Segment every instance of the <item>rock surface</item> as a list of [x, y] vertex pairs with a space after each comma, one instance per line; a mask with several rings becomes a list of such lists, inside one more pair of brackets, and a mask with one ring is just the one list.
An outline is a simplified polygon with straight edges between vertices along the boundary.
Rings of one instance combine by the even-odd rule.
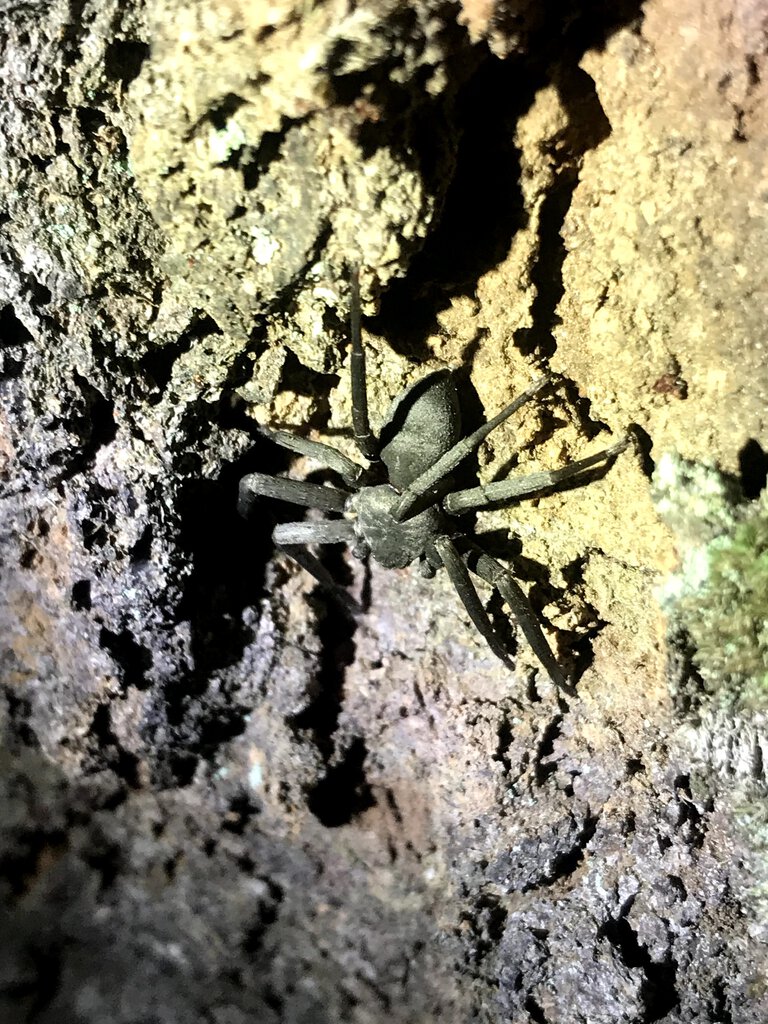
[[[762, 1024], [767, 1018], [766, 706], [724, 704], [684, 625], [659, 597], [686, 549], [681, 514], [663, 517], [649, 477], [663, 455], [710, 467], [744, 520], [762, 513], [768, 450], [766, 21], [763, 5], [733, 0], [566, 5], [558, 21], [529, 2], [163, 0], [5, 5], [0, 123], [0, 684], [0, 1020], [20, 1024], [484, 1022], [488, 1024]], [[265, 502], [249, 523], [237, 516], [237, 482], [247, 471], [317, 473], [258, 435], [258, 423], [289, 428], [352, 453], [347, 314], [349, 263], [360, 261], [374, 426], [405, 386], [439, 366], [460, 369], [468, 425], [497, 412], [544, 369], [560, 374], [551, 392], [493, 433], [477, 456], [481, 480], [561, 465], [601, 449], [633, 427], [639, 443], [587, 486], [478, 516], [474, 531], [514, 565], [576, 690], [558, 694], [521, 642], [513, 673], [496, 661], [469, 625], [448, 579], [362, 566], [334, 549], [326, 563], [367, 605], [354, 624], [270, 543], [272, 525], [291, 511]], [[723, 532], [739, 516], [721, 499]]]

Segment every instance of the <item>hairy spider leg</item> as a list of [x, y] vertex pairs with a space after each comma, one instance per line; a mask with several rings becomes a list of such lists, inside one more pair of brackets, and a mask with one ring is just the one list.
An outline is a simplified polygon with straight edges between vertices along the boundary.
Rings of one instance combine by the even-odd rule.
[[337, 600], [348, 614], [353, 615], [362, 611], [358, 603], [347, 591], [340, 587], [331, 574], [314, 554], [300, 545], [294, 544], [280, 544], [280, 549], [297, 564], [308, 573], [327, 591]]
[[509, 606], [512, 613], [534, 653], [556, 686], [570, 693], [573, 692], [546, 639], [525, 593], [508, 570], [485, 552], [480, 546], [471, 541], [467, 541], [470, 547], [468, 558], [469, 569], [496, 588]]
[[359, 276], [359, 268], [356, 263], [351, 269], [350, 280], [351, 285], [350, 312], [351, 366], [352, 413], [354, 437], [358, 447], [364, 457], [370, 461], [379, 461], [379, 445], [370, 428], [368, 409], [365, 353], [361, 338]]
[[323, 466], [337, 472], [348, 486], [354, 487], [364, 472], [363, 468], [336, 448], [325, 443], [301, 437], [284, 430], [274, 430], [264, 427], [259, 427], [260, 433], [278, 445], [303, 456], [311, 458]]
[[443, 499], [443, 507], [448, 514], [457, 515], [478, 510], [497, 504], [527, 497], [549, 489], [573, 478], [601, 462], [606, 461], [624, 451], [630, 443], [630, 437], [604, 450], [555, 470], [548, 470], [531, 473], [515, 479], [508, 479], [450, 493]]
[[308, 544], [354, 543], [356, 537], [353, 523], [347, 519], [335, 520], [302, 521], [277, 524], [273, 531], [273, 539], [277, 545]]
[[284, 478], [275, 477], [255, 472], [242, 478], [239, 487], [238, 512], [247, 517], [256, 496], [264, 496], [303, 506], [329, 511], [344, 512], [349, 494], [333, 487]]
[[422, 496], [433, 490], [440, 481], [449, 474], [480, 445], [487, 435], [542, 390], [551, 380], [551, 376], [543, 376], [498, 414], [467, 437], [459, 441], [405, 489], [401, 499], [392, 514], [396, 521], [402, 521], [408, 517]]
[[504, 662], [507, 667], [511, 667], [510, 654], [494, 627], [481, 601], [464, 561], [449, 536], [442, 536], [435, 540], [434, 545], [466, 611], [477, 630], [482, 635], [492, 652]]

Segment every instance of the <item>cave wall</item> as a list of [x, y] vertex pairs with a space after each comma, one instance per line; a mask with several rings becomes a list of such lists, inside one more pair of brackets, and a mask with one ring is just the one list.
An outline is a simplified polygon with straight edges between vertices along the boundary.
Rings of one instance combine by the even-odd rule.
[[[0, 93], [0, 567], [0, 855], [3, 865], [0, 1017], [14, 1022], [355, 1022], [758, 1022], [766, 1020], [763, 646], [740, 670], [751, 686], [701, 656], [701, 579], [685, 570], [747, 522], [764, 522], [768, 392], [764, 334], [766, 302], [766, 13], [758, 2], [569, 4], [552, 11], [528, 3], [368, 2], [79, 2], [3, 6], [3, 84]], [[522, 641], [510, 672], [474, 633], [447, 579], [363, 566], [335, 551], [327, 565], [367, 606], [354, 623], [270, 543], [271, 528], [290, 511], [264, 502], [248, 522], [237, 515], [237, 482], [248, 471], [310, 473], [259, 435], [259, 424], [287, 427], [352, 452], [347, 315], [350, 261], [360, 261], [374, 427], [405, 385], [446, 364], [458, 370], [468, 425], [497, 412], [542, 371], [557, 374], [553, 389], [488, 438], [477, 458], [481, 479], [557, 466], [599, 450], [631, 430], [637, 442], [587, 486], [477, 516], [476, 533], [514, 566], [575, 689], [558, 693]]]

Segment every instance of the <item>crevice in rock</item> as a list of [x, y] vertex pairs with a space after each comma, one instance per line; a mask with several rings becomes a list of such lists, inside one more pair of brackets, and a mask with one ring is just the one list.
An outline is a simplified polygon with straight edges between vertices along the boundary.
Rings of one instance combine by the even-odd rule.
[[513, 740], [513, 733], [512, 726], [507, 715], [504, 715], [498, 726], [497, 733], [497, 746], [494, 754], [493, 759], [502, 763], [507, 773], [511, 768], [511, 763], [508, 753]]
[[189, 694], [201, 693], [214, 670], [235, 664], [241, 657], [245, 647], [253, 638], [251, 629], [243, 624], [242, 612], [245, 607], [256, 605], [263, 594], [264, 574], [273, 550], [268, 517], [246, 521], [236, 509], [239, 480], [256, 465], [269, 472], [269, 459], [259, 459], [267, 445], [257, 445], [241, 459], [225, 465], [217, 479], [192, 478], [181, 483], [176, 505], [181, 528], [179, 548], [192, 565], [178, 612], [179, 617], [191, 621], [191, 646], [194, 668], [187, 682]]
[[547, 725], [537, 746], [536, 752], [533, 763], [535, 780], [538, 786], [543, 786], [548, 778], [557, 771], [557, 762], [545, 761], [553, 754], [555, 740], [560, 736], [560, 727], [563, 719], [561, 715], [556, 715]]
[[712, 986], [712, 997], [713, 1009], [712, 1020], [720, 1024], [734, 1024], [733, 1017], [729, 1008], [724, 979], [720, 977], [714, 979]]
[[289, 391], [296, 394], [313, 398], [316, 404], [316, 408], [309, 422], [304, 425], [305, 428], [318, 427], [327, 428], [330, 411], [329, 400], [330, 392], [339, 384], [340, 378], [337, 373], [321, 373], [305, 366], [291, 349], [287, 349], [280, 377], [279, 391]]
[[40, 742], [34, 730], [30, 724], [30, 720], [32, 713], [31, 705], [28, 699], [18, 696], [14, 689], [5, 686], [2, 691], [5, 696], [8, 712], [8, 716], [12, 735], [23, 745], [36, 749], [40, 747]]
[[20, 377], [23, 372], [26, 346], [32, 341], [32, 336], [23, 323], [16, 315], [14, 308], [10, 304], [3, 307], [0, 311], [0, 380]]
[[127, 627], [116, 633], [102, 626], [99, 636], [99, 645], [110, 654], [118, 667], [123, 691], [132, 686], [144, 690], [150, 685], [147, 675], [153, 664], [152, 652], [144, 645], [139, 643]]
[[[86, 743], [91, 753], [90, 756], [100, 769], [105, 766], [111, 770], [132, 790], [139, 787], [139, 758], [131, 752], [124, 750], [112, 728], [110, 703], [99, 704], [95, 710], [86, 739]], [[112, 807], [122, 801], [122, 797], [115, 797], [111, 803]]]
[[[429, 108], [431, 124], [444, 121], [443, 139], [457, 138], [454, 152], [439, 154], [442, 143], [435, 141], [433, 166], [451, 178], [440, 209], [422, 250], [413, 257], [406, 277], [392, 282], [382, 298], [379, 315], [370, 322], [373, 330], [385, 336], [396, 351], [421, 360], [429, 355], [423, 339], [440, 328], [435, 317], [453, 294], [472, 294], [476, 280], [507, 256], [512, 238], [529, 223], [518, 182], [521, 174], [520, 154], [513, 142], [517, 120], [529, 109], [538, 90], [552, 80], [569, 115], [569, 127], [550, 143], [556, 173], [540, 217], [540, 250], [531, 276], [538, 290], [533, 309], [534, 328], [520, 331], [516, 340], [522, 351], [551, 354], [555, 347], [552, 331], [557, 322], [556, 307], [563, 293], [562, 266], [565, 254], [561, 231], [578, 179], [581, 158], [610, 134], [610, 125], [599, 101], [593, 80], [578, 66], [584, 51], [603, 44], [614, 29], [643, 17], [638, 0], [628, 0], [617, 5], [589, 4], [571, 10], [562, 35], [553, 36], [550, 27], [534, 18], [527, 57], [499, 60], [491, 56], [481, 60], [479, 50], [463, 56], [461, 73], [453, 68], [455, 96], [447, 93], [442, 107]], [[350, 75], [345, 99], [351, 104], [363, 85]], [[390, 84], [383, 99], [374, 93], [368, 100], [383, 108], [393, 95]], [[421, 131], [417, 150], [424, 159], [430, 134]], [[383, 132], [378, 122], [373, 133], [380, 140]]]
[[88, 611], [92, 608], [91, 587], [91, 580], [83, 579], [75, 582], [72, 586], [70, 600], [71, 605], [74, 610], [83, 611]]
[[80, 521], [84, 549], [89, 553], [108, 544], [113, 536], [116, 519], [115, 513], [112, 508], [113, 500], [117, 497], [116, 492], [97, 483], [93, 483], [86, 490], [84, 501], [90, 514], [83, 517]]
[[646, 946], [640, 943], [636, 932], [625, 918], [609, 919], [601, 928], [598, 934], [598, 938], [605, 938], [616, 950], [625, 966], [630, 969], [641, 969], [643, 976], [640, 992], [644, 1007], [642, 1024], [651, 1024], [664, 1018], [679, 1005], [679, 997], [676, 986], [677, 974], [677, 962], [670, 956], [667, 960], [659, 962], [652, 960]]
[[68, 424], [81, 440], [80, 445], [69, 458], [60, 479], [67, 480], [83, 472], [91, 465], [99, 449], [112, 443], [117, 435], [117, 425], [114, 414], [114, 402], [107, 398], [84, 377], [75, 371], [72, 376], [81, 396], [73, 398], [68, 418]]
[[486, 58], [459, 91], [452, 110], [443, 110], [440, 115], [446, 122], [445, 133], [459, 135], [456, 151], [449, 161], [436, 155], [435, 164], [452, 164], [450, 180], [438, 218], [421, 251], [413, 257], [407, 277], [392, 282], [383, 296], [378, 315], [370, 320], [372, 330], [385, 336], [394, 350], [420, 360], [430, 355], [423, 339], [438, 328], [436, 316], [454, 294], [470, 293], [480, 275], [503, 259], [516, 232], [524, 228], [527, 218], [517, 183], [520, 177], [520, 155], [513, 141], [515, 121], [532, 96], [532, 84], [526, 81], [520, 62]]
[[106, 75], [114, 81], [120, 82], [125, 89], [140, 73], [144, 62], [149, 59], [151, 52], [150, 46], [142, 40], [134, 39], [114, 39], [106, 47], [104, 59], [104, 67]]
[[[343, 701], [346, 669], [354, 660], [356, 623], [332, 597], [324, 595], [322, 589], [315, 588], [316, 600], [323, 599], [324, 611], [318, 625], [321, 655], [316, 675], [316, 694], [304, 710], [288, 719], [288, 724], [295, 732], [310, 731], [312, 739], [327, 767], [325, 775], [308, 792], [308, 808], [327, 827], [336, 827], [348, 823], [361, 812], [376, 803], [362, 769], [367, 750], [362, 739], [355, 737], [339, 758], [336, 737]], [[349, 571], [340, 552], [329, 547], [322, 553], [323, 564], [341, 584]]]
[[625, 815], [621, 823], [620, 828], [621, 833], [625, 838], [635, 833], [637, 825], [635, 811], [629, 810]]
[[[0, 851], [0, 871], [4, 884], [13, 896], [21, 897], [33, 887], [45, 869], [59, 858], [69, 848], [69, 837], [63, 828], [55, 827], [50, 828], [36, 827], [31, 822], [27, 827], [23, 825], [15, 830], [14, 843]], [[15, 781], [16, 786], [33, 785], [24, 775], [19, 775]]]
[[288, 130], [295, 122], [284, 121], [279, 131], [269, 132], [263, 132], [260, 138], [258, 146], [242, 146], [232, 153], [227, 163], [228, 166], [236, 167], [240, 170], [243, 180], [243, 188], [247, 191], [251, 191], [257, 188], [263, 175], [269, 170], [271, 166], [281, 158], [282, 147]]
[[630, 778], [638, 774], [645, 773], [646, 770], [643, 761], [639, 758], [628, 758], [625, 763], [625, 777]]
[[677, 875], [668, 875], [667, 877], [670, 887], [675, 893], [681, 902], [685, 902], [688, 897], [687, 889], [682, 878]]
[[[674, 785], [675, 793], [678, 804], [678, 817], [675, 824], [678, 830], [685, 828], [687, 841], [693, 849], [699, 849], [703, 846], [707, 831], [704, 818], [693, 800], [690, 785], [690, 779], [688, 775], [680, 775], [675, 780]], [[680, 790], [682, 796], [676, 791]]]
[[583, 860], [587, 847], [595, 834], [599, 820], [599, 815], [594, 815], [587, 813], [584, 818], [583, 826], [576, 839], [576, 845], [568, 852], [558, 855], [554, 860], [552, 872], [546, 880], [546, 884], [550, 885], [571, 875]]
[[377, 803], [365, 776], [364, 765], [368, 750], [363, 739], [355, 736], [342, 755], [328, 770], [326, 774], [308, 793], [308, 807], [318, 820], [329, 829], [349, 824], [358, 816]]
[[284, 456], [260, 440], [239, 459], [224, 466], [217, 480], [194, 477], [181, 482], [176, 500], [180, 555], [190, 566], [181, 598], [174, 612], [176, 618], [190, 622], [190, 661], [180, 663], [176, 676], [166, 679], [154, 697], [142, 730], [158, 754], [153, 779], [160, 786], [184, 786], [190, 783], [201, 756], [208, 758], [223, 744], [243, 732], [247, 710], [224, 685], [208, 693], [219, 671], [237, 664], [253, 638], [253, 630], [243, 619], [244, 608], [256, 606], [263, 596], [266, 567], [274, 551], [271, 541], [271, 514], [266, 505], [260, 507], [261, 516], [248, 522], [237, 512], [237, 490], [241, 477], [257, 467], [268, 472], [285, 462]]
[[242, 835], [251, 820], [260, 813], [260, 809], [245, 792], [239, 792], [229, 802], [228, 810], [222, 822], [222, 829], [236, 835]]
[[50, 525], [42, 513], [38, 513], [30, 518], [27, 523], [24, 532], [20, 535], [18, 565], [25, 569], [31, 569], [41, 562], [41, 546], [37, 541], [44, 541], [50, 532]]
[[39, 946], [30, 949], [30, 956], [35, 968], [35, 977], [33, 985], [23, 987], [27, 990], [23, 994], [32, 997], [26, 1017], [27, 1021], [32, 1022], [40, 1018], [44, 1011], [53, 1004], [62, 984], [62, 962], [63, 950], [54, 945], [44, 949]]
[[532, 994], [528, 993], [524, 1003], [524, 1008], [528, 1013], [533, 1024], [547, 1024], [547, 1019], [541, 1007]]
[[599, 101], [593, 80], [580, 68], [561, 62], [555, 71], [554, 80], [562, 102], [569, 115], [569, 123], [565, 130], [548, 141], [548, 149], [556, 170], [539, 212], [537, 257], [529, 275], [537, 293], [531, 305], [532, 327], [516, 331], [515, 344], [525, 356], [536, 352], [545, 357], [551, 356], [555, 350], [554, 328], [559, 322], [557, 309], [564, 293], [563, 268], [566, 252], [562, 231], [579, 179], [580, 164], [585, 153], [594, 148], [610, 134], [610, 125]]
[[474, 948], [474, 959], [476, 964], [480, 962], [497, 949], [503, 937], [508, 915], [508, 911], [494, 895], [482, 894], [477, 900], [472, 917], [472, 923], [475, 935]]
[[154, 530], [152, 524], [148, 523], [143, 529], [141, 534], [129, 551], [129, 560], [132, 566], [137, 566], [149, 563], [151, 559]]
[[318, 624], [318, 635], [321, 646], [321, 655], [316, 678], [317, 694], [304, 710], [291, 717], [288, 724], [296, 731], [310, 730], [313, 741], [327, 764], [331, 761], [334, 749], [334, 736], [343, 704], [344, 684], [346, 669], [354, 659], [354, 636], [356, 629], [354, 622], [332, 598], [328, 597], [326, 601], [325, 612]]
[[86, 852], [82, 854], [83, 859], [88, 865], [99, 877], [99, 886], [102, 891], [109, 889], [120, 873], [123, 859], [120, 846], [115, 843], [109, 842], [105, 837], [95, 834]]
[[581, 634], [567, 633], [563, 640], [563, 645], [567, 650], [572, 666], [572, 673], [574, 680], [579, 681], [594, 662], [594, 643], [599, 634], [608, 624], [605, 620], [597, 617], [595, 609], [590, 609], [596, 614], [593, 624]]
[[639, 456], [641, 468], [644, 475], [650, 480], [655, 470], [655, 462], [651, 455], [653, 447], [653, 442], [649, 434], [638, 423], [630, 423], [627, 428], [627, 432], [631, 434], [635, 443], [634, 447], [636, 452]]
[[215, 320], [206, 314], [195, 314], [188, 326], [176, 340], [163, 345], [155, 345], [146, 351], [137, 361], [138, 371], [149, 390], [146, 400], [149, 405], [156, 405], [163, 399], [173, 374], [173, 370], [179, 359], [191, 350], [195, 344], [211, 336], [221, 334], [221, 330]]
[[522, 891], [527, 892], [551, 886], [571, 876], [577, 869], [583, 860], [588, 846], [595, 834], [600, 819], [600, 815], [594, 815], [587, 811], [584, 816], [582, 827], [575, 838], [574, 844], [569, 850], [559, 853], [553, 858], [551, 871], [540, 878], [535, 882], [523, 886]]
[[267, 891], [265, 898], [261, 901], [255, 921], [248, 927], [243, 938], [242, 945], [243, 950], [250, 958], [261, 952], [265, 936], [270, 926], [274, 924], [277, 919], [280, 906], [284, 899], [283, 888], [270, 878], [260, 877], [259, 880], [265, 884]]

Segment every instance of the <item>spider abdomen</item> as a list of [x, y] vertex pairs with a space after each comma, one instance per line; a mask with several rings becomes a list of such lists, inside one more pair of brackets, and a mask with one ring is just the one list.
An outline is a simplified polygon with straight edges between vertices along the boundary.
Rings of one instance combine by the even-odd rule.
[[387, 469], [389, 483], [403, 490], [456, 444], [461, 435], [461, 418], [454, 374], [449, 370], [438, 370], [419, 380], [404, 391], [393, 403], [381, 434], [382, 446], [380, 456]]
[[404, 568], [425, 554], [432, 541], [441, 531], [442, 518], [438, 509], [432, 506], [401, 523], [392, 518], [392, 511], [400, 501], [401, 495], [388, 484], [365, 487], [349, 500], [349, 510], [356, 513], [355, 530], [359, 538], [367, 544], [374, 559], [387, 568]]

